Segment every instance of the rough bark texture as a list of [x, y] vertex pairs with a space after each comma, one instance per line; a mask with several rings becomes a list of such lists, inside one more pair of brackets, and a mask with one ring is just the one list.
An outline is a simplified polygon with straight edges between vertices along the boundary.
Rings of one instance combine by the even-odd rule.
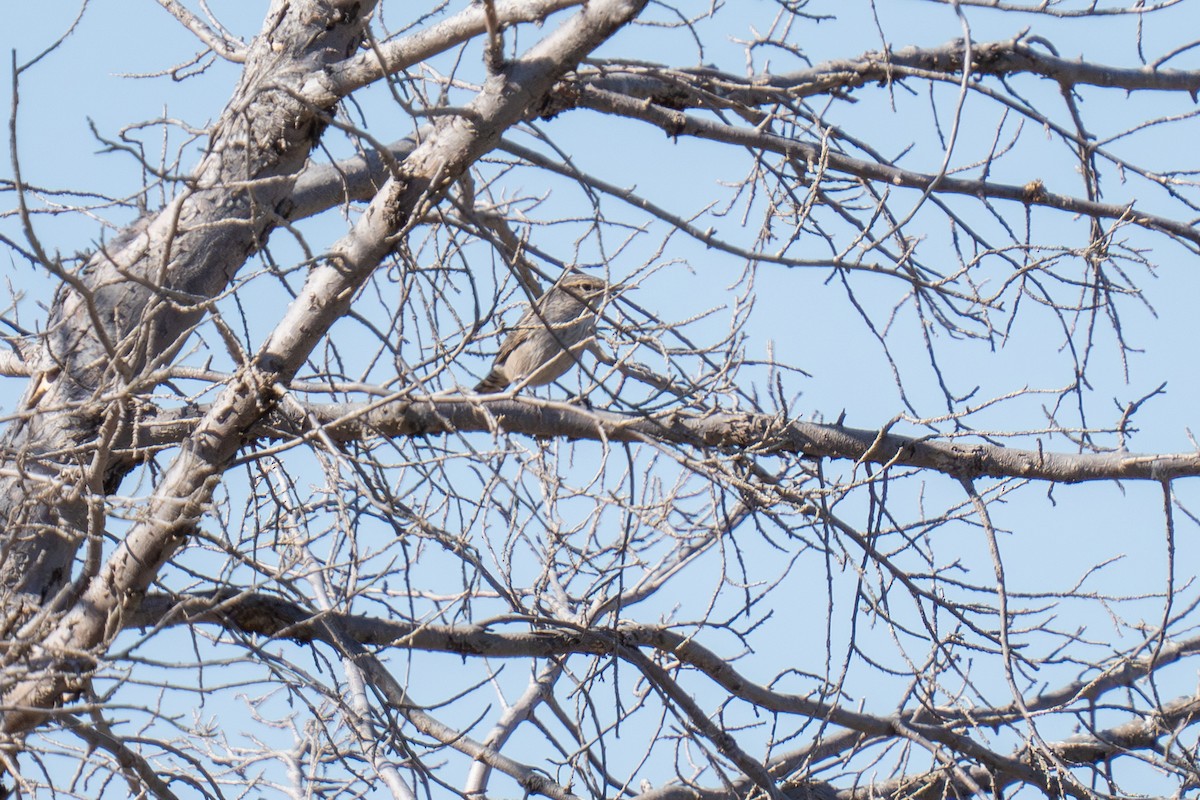
[[[168, 558], [183, 545], [208, 506], [213, 491], [251, 426], [275, 404], [277, 382], [289, 380], [335, 321], [342, 318], [358, 290], [419, 214], [436, 202], [478, 157], [492, 149], [506, 130], [538, 104], [560, 76], [639, 12], [645, 0], [594, 2], [490, 80], [479, 97], [461, 112], [438, 122], [432, 134], [406, 160], [399, 176], [389, 179], [349, 234], [332, 247], [328, 263], [313, 270], [301, 295], [290, 307], [255, 359], [227, 387], [172, 462], [139, 521], [90, 580], [81, 580], [78, 600], [58, 619], [39, 614], [39, 630], [27, 658], [32, 676], [7, 691], [3, 731], [17, 733], [45, 719], [40, 709], [57, 704], [76, 684], [75, 669], [61, 670], [63, 655], [87, 653], [117, 634], [125, 609], [135, 607]], [[165, 290], [142, 292], [142, 305], [129, 301], [129, 281], [100, 282], [61, 304], [68, 315], [85, 313], [92, 293], [113, 299], [114, 329], [129, 341], [129, 358], [122, 349], [95, 363], [127, 363], [133, 376], [156, 355], [178, 346], [178, 335], [203, 308], [199, 302], [179, 306], [181, 292], [191, 299], [203, 289], [218, 291], [232, 276], [208, 246], [187, 242], [199, 262], [176, 268], [170, 257], [182, 235], [217, 230], [245, 247], [240, 263], [282, 213], [259, 213], [275, 195], [246, 191], [241, 201], [209, 197], [194, 208], [181, 200], [175, 213], [160, 215], [150, 226], [144, 248], [147, 268]], [[224, 154], [235, 153], [246, 171], [252, 163], [263, 168], [251, 185], [290, 189], [304, 159], [285, 142], [297, 140], [307, 152], [321, 128], [319, 110], [299, 126], [289, 113], [268, 115], [278, 126], [249, 125], [239, 137], [220, 138], [225, 125], [237, 130], [237, 113], [219, 123], [216, 143], [199, 170], [198, 187], [207, 186]], [[38, 537], [31, 538], [41, 566], [52, 562], [53, 572], [37, 577], [62, 583], [72, 549], [48, 546]], [[250, 70], [237, 95], [248, 103], [281, 98], [272, 78]], [[71, 386], [78, 397], [97, 376], [66, 360], [51, 386]], [[319, 17], [306, 12], [302, 21], [351, 30], [360, 16]], [[97, 351], [63, 323], [72, 355]], [[282, 13], [255, 45], [274, 54], [273, 34], [289, 15]], [[289, 41], [322, 41], [318, 52], [347, 56], [347, 48], [332, 52], [325, 41], [290, 31]], [[275, 69], [299, 83], [320, 65], [310, 57], [307, 70]], [[253, 162], [253, 155], [271, 152], [278, 136], [278, 151], [295, 156], [286, 163], [277, 155]], [[38, 586], [44, 601], [49, 591], [25, 570], [19, 588]], [[65, 529], [67, 541], [83, 542], [82, 526]], [[169, 225], [156, 258], [149, 245], [158, 241], [159, 225]], [[229, 254], [232, 243], [222, 238], [218, 252]], [[241, 224], [235, 210], [250, 215], [251, 224]], [[113, 375], [114, 395], [124, 388]], [[345, 41], [348, 48], [356, 44], [358, 33]], [[179, 284], [171, 279], [178, 270], [184, 277]], [[75, 437], [88, 432], [72, 426]], [[30, 565], [30, 558], [9, 563]], [[292, 170], [280, 177], [285, 164]]]
[[88, 498], [99, 504], [104, 490], [116, 487], [130, 465], [108, 459], [102, 448], [83, 455], [76, 447], [97, 441], [110, 412], [147, 388], [144, 374], [182, 346], [198, 318], [289, 211], [293, 184], [319, 137], [332, 107], [316, 107], [301, 99], [300, 89], [327, 64], [345, 59], [359, 46], [372, 3], [276, 0], [248, 55], [242, 80], [212, 132], [206, 154], [194, 172], [191, 187], [162, 210], [135, 223], [119, 237], [98, 250], [77, 276], [67, 276], [54, 304], [37, 379], [25, 395], [25, 419], [5, 432], [2, 446], [9, 472], [0, 481], [0, 517], [6, 521], [9, 550], [0, 566], [0, 587], [12, 609], [16, 595], [26, 594], [43, 603], [62, 588], [78, 546], [101, 531], [89, 525]]
[[[916, 48], [888, 35], [886, 3], [827, 4], [840, 18], [815, 20], [796, 3], [650, 5], [639, 0], [469, 0], [448, 4], [278, 0], [228, 31], [195, 0], [160, 0], [162, 9], [242, 73], [235, 89], [220, 68], [191, 75], [217, 120], [198, 145], [186, 120], [141, 121], [199, 163], [186, 179], [140, 155], [148, 185], [136, 201], [165, 203], [88, 256], [60, 263], [40, 255], [38, 215], [63, 211], [30, 176], [18, 211], [0, 211], [0, 242], [60, 288], [51, 310], [17, 296], [0, 320], [44, 331], [0, 358], [0, 374], [30, 378], [22, 406], [4, 424], [0, 500], [6, 535], [0, 560], [0, 784], [31, 796], [100, 792], [176, 796], [442, 796], [640, 797], [644, 800], [891, 800], [1036, 794], [1092, 800], [1185, 793], [1195, 785], [1196, 629], [1197, 491], [1200, 455], [1189, 451], [1178, 349], [1196, 315], [1175, 283], [1183, 269], [1161, 247], [1197, 252], [1200, 183], [1188, 168], [1200, 54], [1190, 27], [1155, 53], [1175, 3], [1131, 4], [1115, 16], [1144, 54], [1089, 46], [1092, 61], [1073, 59], [1040, 31]], [[614, 285], [586, 353], [552, 384], [484, 398], [470, 391], [541, 290], [575, 271]], [[917, 4], [902, 13], [964, 23], [971, 5], [1006, 21], [1066, 7], [967, 1]], [[136, 202], [105, 197], [67, 208], [80, 217]], [[835, 44], [816, 54], [828, 22], [841, 25]], [[67, 789], [54, 769], [75, 758]]]

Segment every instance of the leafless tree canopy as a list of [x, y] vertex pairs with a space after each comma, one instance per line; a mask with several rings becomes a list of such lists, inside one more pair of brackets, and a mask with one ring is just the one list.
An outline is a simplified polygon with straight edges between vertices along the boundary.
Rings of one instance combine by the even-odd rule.
[[[797, 799], [1193, 796], [1199, 784], [1198, 450], [1192, 442], [1200, 226], [1197, 2], [1137, 0], [743, 0], [661, 3], [638, 0], [274, 1], [267, 4], [120, 3], [129, 37], [107, 36], [86, 62], [71, 48], [105, 10], [88, 6], [58, 44], [12, 41], [9, 172], [1, 183], [0, 230], [8, 270], [0, 463], [1, 772], [4, 791], [18, 797], [471, 797]], [[172, 60], [120, 80], [190, 99], [205, 112], [93, 124], [90, 158], [137, 176], [136, 189], [49, 183], [31, 120], [88, 121], [36, 81], [57, 70], [98, 69], [137, 38], [141, 17], [187, 37]], [[554, 385], [473, 393], [524, 307], [568, 272], [595, 276], [618, 288], [604, 303], [598, 339]], [[59, 239], [69, 222], [87, 233], [86, 253]]]

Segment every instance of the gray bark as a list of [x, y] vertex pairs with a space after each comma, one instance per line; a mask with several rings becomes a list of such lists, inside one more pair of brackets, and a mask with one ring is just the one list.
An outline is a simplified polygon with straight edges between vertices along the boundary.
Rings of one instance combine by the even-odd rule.
[[[100, 506], [105, 488], [114, 488], [131, 465], [106, 458], [102, 448], [95, 457], [78, 455], [78, 446], [97, 441], [106, 425], [116, 424], [111, 412], [145, 389], [143, 373], [182, 346], [196, 322], [290, 209], [293, 184], [320, 135], [332, 106], [316, 107], [304, 100], [300, 90], [329, 64], [345, 59], [358, 48], [372, 3], [275, 1], [248, 55], [242, 80], [212, 131], [206, 153], [195, 170], [189, 189], [160, 211], [138, 221], [114, 241], [100, 247], [78, 275], [65, 275], [50, 316], [37, 380], [32, 380], [23, 401], [24, 420], [6, 430], [2, 441], [7, 475], [0, 479], [0, 515], [7, 523], [9, 549], [0, 565], [0, 584], [9, 608], [46, 602], [63, 588], [78, 547], [103, 524], [88, 509]], [[29, 596], [16, 605], [14, 595]]]
[[[74, 674], [86, 660], [64, 669], [64, 654], [81, 654], [103, 646], [120, 628], [121, 616], [136, 605], [167, 559], [183, 545], [205, 511], [223, 471], [242, 444], [246, 431], [274, 405], [276, 383], [290, 379], [334, 322], [346, 312], [356, 292], [424, 210], [434, 204], [477, 158], [495, 146], [506, 129], [537, 108], [556, 80], [641, 10], [645, 0], [613, 0], [591, 3], [487, 83], [482, 93], [460, 114], [444, 118], [375, 197], [349, 234], [333, 246], [327, 263], [313, 270], [305, 287], [250, 365], [232, 380], [170, 465], [136, 525], [94, 575], [80, 576], [78, 598], [57, 619], [43, 612], [27, 628], [33, 646], [24, 652], [30, 675], [6, 691], [3, 730], [12, 735], [44, 720], [43, 709], [56, 704], [75, 687]], [[62, 363], [50, 377], [49, 391], [60, 402], [107, 394], [120, 398], [135, 382], [140, 370], [176, 348], [211, 296], [235, 273], [221, 255], [242, 263], [287, 209], [294, 178], [320, 129], [320, 115], [305, 104], [266, 115], [275, 125], [253, 121], [243, 128], [237, 98], [219, 124], [210, 153], [197, 172], [196, 191], [213, 190], [198, 202], [185, 195], [124, 247], [142, 253], [140, 281], [123, 278], [121, 262], [110, 253], [106, 277], [60, 303]], [[321, 64], [320, 54], [344, 58], [357, 41], [359, 16], [338, 23], [331, 30], [344, 29], [345, 46], [337, 50], [315, 33], [289, 29], [288, 43], [323, 41], [309, 56], [281, 62], [273, 59], [276, 30], [292, 17], [270, 14], [267, 30], [255, 43], [238, 99], [284, 104]], [[22, 537], [28, 551], [8, 560], [8, 581], [19, 591], [38, 593], [44, 602], [52, 587], [63, 584], [76, 545], [84, 541], [85, 499], [54, 517], [61, 539], [44, 534]], [[81, 404], [83, 410], [54, 416], [62, 433], [39, 422], [28, 430], [54, 433], [85, 442], [104, 421], [95, 404]], [[83, 320], [95, 320], [93, 295], [111, 302], [113, 323], [91, 340]], [[68, 464], [43, 457], [36, 459], [49, 484], [73, 489], [79, 482], [63, 477]], [[28, 510], [16, 491], [12, 514], [49, 513], [62, 496]], [[254, 181], [237, 180], [238, 164]], [[266, 72], [255, 71], [255, 58], [263, 58]], [[139, 303], [128, 300], [136, 285]], [[286, 89], [276, 81], [294, 79]], [[218, 236], [211, 248], [206, 237]]]

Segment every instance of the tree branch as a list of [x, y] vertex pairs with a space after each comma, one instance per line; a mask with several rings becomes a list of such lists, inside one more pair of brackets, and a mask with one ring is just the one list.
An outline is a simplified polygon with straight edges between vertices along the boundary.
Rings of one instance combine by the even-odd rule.
[[[660, 442], [757, 454], [790, 453], [812, 458], [846, 459], [889, 466], [930, 469], [950, 476], [1014, 478], [1072, 483], [1103, 480], [1142, 480], [1159, 482], [1200, 475], [1200, 453], [1060, 453], [1012, 448], [979, 441], [963, 443], [958, 440], [983, 434], [957, 434], [950, 441], [933, 434], [916, 438], [881, 430], [799, 421], [761, 413], [681, 410], [645, 415], [620, 414], [532, 398], [480, 400], [457, 395], [428, 399], [397, 399], [387, 402], [308, 405], [303, 416], [281, 409], [250, 432], [254, 438], [282, 440], [284, 449], [314, 438], [317, 428], [335, 442], [361, 441], [375, 437], [424, 437], [451, 433], [502, 432], [545, 438], [632, 442]], [[176, 444], [187, 437], [206, 408], [183, 408], [139, 417], [116, 448], [130, 448], [129, 457], [142, 455], [142, 449]]]
[[[149, 596], [125, 619], [128, 627], [210, 624], [235, 627], [242, 632], [306, 643], [320, 642], [345, 650], [349, 640], [359, 647], [398, 647], [486, 658], [551, 658], [582, 654], [634, 658], [637, 648], [649, 648], [697, 669], [730, 693], [756, 707], [776, 713], [796, 714], [832, 723], [855, 733], [848, 737], [822, 737], [818, 756], [810, 748], [776, 762], [811, 765], [838, 752], [861, 748], [870, 741], [895, 737], [898, 725], [984, 765], [966, 769], [972, 783], [985, 788], [1023, 782], [1048, 790], [1072, 790], [1041, 770], [1036, 754], [1025, 752], [1003, 757], [957, 731], [1005, 724], [1023, 717], [1019, 708], [920, 709], [890, 717], [875, 716], [793, 694], [778, 692], [739, 674], [726, 659], [702, 646], [693, 635], [684, 635], [665, 626], [622, 622], [617, 629], [586, 629], [514, 616], [485, 624], [448, 626], [388, 620], [337, 612], [316, 612], [275, 596], [222, 589], [210, 594], [176, 596], [157, 594]], [[1151, 716], [1050, 744], [1059, 758], [1072, 763], [1096, 762], [1139, 749], [1155, 748], [1160, 739], [1196, 722], [1200, 698], [1182, 696]], [[1129, 660], [1121, 670], [1090, 681], [1081, 681], [1024, 699], [1025, 707], [1039, 712], [1066, 711], [1079, 702], [1090, 708], [1104, 693], [1127, 688], [1187, 656], [1200, 653], [1200, 636], [1172, 643], [1156, 656]], [[896, 783], [839, 792], [838, 797], [855, 800], [872, 796], [895, 796], [921, 786], [918, 797], [953, 786], [960, 792], [967, 786], [940, 771], [907, 777]], [[651, 795], [657, 799], [710, 796], [685, 787], [664, 787]], [[490, 630], [502, 624], [527, 625], [537, 622], [537, 630], [512, 634]], [[675, 681], [657, 669], [656, 683], [675, 685]], [[643, 670], [649, 662], [640, 655], [634, 665]], [[762, 789], [763, 774], [754, 782]], [[840, 742], [834, 750], [822, 745]]]
[[170, 557], [184, 546], [210, 503], [212, 494], [250, 427], [277, 402], [276, 384], [290, 380], [332, 325], [346, 313], [358, 291], [426, 208], [438, 201], [461, 174], [547, 93], [561, 75], [640, 12], [646, 0], [594, 0], [490, 81], [475, 99], [458, 114], [441, 119], [431, 136], [406, 160], [402, 177], [389, 179], [347, 236], [332, 246], [330, 261], [312, 271], [299, 297], [291, 304], [254, 359], [229, 383], [163, 475], [141, 516], [86, 587], [81, 597], [34, 650], [31, 675], [6, 692], [2, 731], [11, 735], [37, 725], [45, 715], [38, 710], [59, 704], [76, 669], [62, 669], [60, 659], [103, 648], [121, 626], [114, 622], [141, 597]]
[[[807, 164], [822, 164], [829, 170], [888, 185], [949, 194], [1014, 201], [1030, 206], [1041, 206], [1088, 216], [1111, 219], [1165, 233], [1200, 246], [1200, 232], [1189, 223], [1136, 210], [1134, 203], [1120, 205], [1096, 202], [1048, 191], [1040, 179], [1034, 176], [1024, 185], [1003, 184], [985, 180], [970, 180], [917, 172], [888, 164], [858, 159], [825, 149], [818, 143], [788, 138], [768, 131], [716, 122], [634, 99], [629, 96], [584, 85], [564, 95], [571, 107], [591, 109], [652, 124], [671, 136], [691, 136], [777, 154]], [[556, 113], [562, 107], [556, 107], [548, 113]]]

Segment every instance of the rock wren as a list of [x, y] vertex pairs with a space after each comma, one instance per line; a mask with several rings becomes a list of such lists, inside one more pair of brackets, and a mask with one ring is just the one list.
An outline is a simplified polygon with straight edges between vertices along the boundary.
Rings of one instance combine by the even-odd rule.
[[553, 286], [534, 302], [510, 331], [500, 347], [491, 371], [475, 388], [476, 393], [492, 393], [502, 391], [515, 382], [519, 387], [545, 385], [564, 374], [594, 342], [598, 316], [606, 297], [611, 295], [615, 288], [597, 277], [572, 272]]

